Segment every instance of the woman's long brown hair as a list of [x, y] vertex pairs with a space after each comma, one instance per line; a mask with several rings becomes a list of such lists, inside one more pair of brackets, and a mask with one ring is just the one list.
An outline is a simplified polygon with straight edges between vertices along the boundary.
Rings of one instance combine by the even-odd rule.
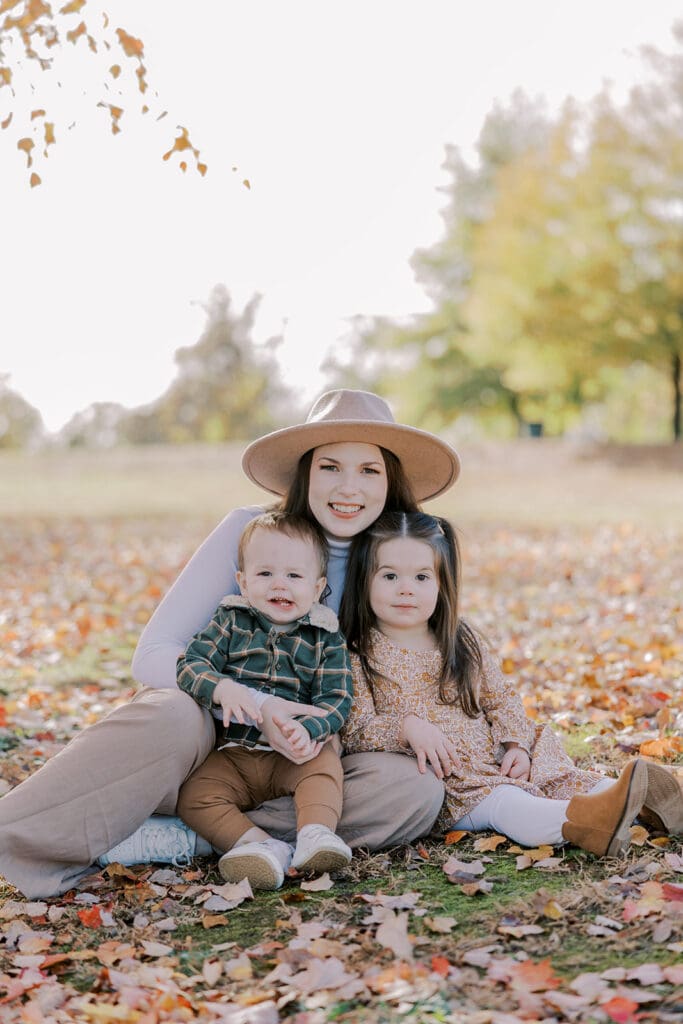
[[377, 621], [370, 604], [371, 581], [378, 564], [378, 548], [383, 543], [401, 536], [425, 542], [433, 550], [439, 588], [439, 593], [435, 609], [428, 623], [443, 659], [442, 671], [439, 681], [439, 701], [448, 705], [459, 702], [466, 716], [475, 717], [480, 713], [478, 697], [482, 666], [481, 648], [475, 632], [459, 615], [460, 568], [461, 562], [458, 541], [451, 524], [445, 519], [420, 512], [384, 512], [365, 532], [353, 539], [340, 612], [340, 624], [350, 650], [359, 656], [362, 668], [371, 689], [382, 677], [381, 667], [372, 662], [370, 634]]

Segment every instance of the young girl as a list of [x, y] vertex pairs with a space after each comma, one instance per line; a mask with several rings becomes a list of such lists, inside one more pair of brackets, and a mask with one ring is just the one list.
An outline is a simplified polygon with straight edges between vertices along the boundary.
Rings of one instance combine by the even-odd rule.
[[459, 615], [460, 554], [454, 531], [446, 520], [420, 513], [385, 513], [353, 543], [340, 618], [351, 654], [355, 696], [352, 711], [341, 734], [346, 753], [371, 750], [402, 751], [416, 755], [419, 771], [425, 774], [427, 763], [445, 783], [446, 795], [440, 823], [448, 827], [476, 831], [492, 829], [526, 846], [571, 842], [597, 855], [619, 856], [628, 847], [631, 823], [644, 807], [665, 820], [683, 820], [683, 797], [665, 769], [634, 758], [615, 781], [575, 767], [548, 726], [539, 727], [526, 717], [522, 702], [472, 628]]

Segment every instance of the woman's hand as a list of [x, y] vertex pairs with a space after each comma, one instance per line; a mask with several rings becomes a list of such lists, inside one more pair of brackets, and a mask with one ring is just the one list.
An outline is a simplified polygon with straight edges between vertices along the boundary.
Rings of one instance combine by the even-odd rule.
[[428, 761], [438, 779], [442, 779], [453, 772], [458, 763], [457, 747], [442, 731], [439, 727], [414, 715], [408, 715], [403, 720], [400, 737], [402, 743], [409, 746], [415, 754], [417, 759], [418, 769], [423, 775], [426, 771], [426, 766]]
[[321, 741], [314, 741], [303, 725], [294, 719], [282, 720], [274, 716], [273, 720], [274, 724], [280, 731], [292, 754], [287, 754], [288, 758], [297, 764], [303, 764], [317, 756], [323, 745]]
[[517, 744], [506, 744], [507, 749], [500, 766], [500, 771], [501, 775], [520, 780], [528, 781], [530, 776], [531, 764], [531, 760], [527, 752]]
[[310, 705], [301, 704], [273, 696], [268, 698], [263, 704], [261, 710], [263, 717], [261, 724], [261, 730], [272, 749], [297, 764], [302, 764], [309, 760], [319, 752], [320, 747], [314, 753], [307, 756], [301, 756], [295, 751], [282, 730], [282, 724], [292, 719], [293, 715], [314, 715], [318, 717], [324, 717], [327, 713]]
[[252, 692], [249, 688], [229, 678], [225, 677], [217, 684], [214, 692], [213, 703], [222, 707], [223, 713], [223, 724], [227, 727], [233, 718], [240, 724], [245, 724], [245, 715], [251, 718], [255, 723], [260, 724], [262, 720], [262, 713], [253, 699]]

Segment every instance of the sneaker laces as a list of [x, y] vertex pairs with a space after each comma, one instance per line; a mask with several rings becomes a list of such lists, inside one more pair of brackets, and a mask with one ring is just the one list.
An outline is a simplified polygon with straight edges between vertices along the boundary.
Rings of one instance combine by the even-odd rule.
[[196, 833], [179, 819], [161, 816], [152, 817], [143, 823], [137, 831], [107, 852], [102, 859], [108, 862], [119, 860], [123, 863], [150, 863], [154, 862], [169, 863], [177, 867], [186, 866], [190, 863], [195, 853], [196, 843]]

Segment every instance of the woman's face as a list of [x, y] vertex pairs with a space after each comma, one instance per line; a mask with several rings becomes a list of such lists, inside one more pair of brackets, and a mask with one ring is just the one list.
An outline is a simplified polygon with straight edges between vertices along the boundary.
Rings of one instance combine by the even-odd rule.
[[308, 499], [312, 513], [328, 536], [335, 539], [348, 539], [359, 533], [376, 520], [384, 509], [387, 493], [387, 476], [385, 464], [379, 447], [371, 444], [352, 442], [339, 442], [318, 447], [314, 450], [311, 464]]

